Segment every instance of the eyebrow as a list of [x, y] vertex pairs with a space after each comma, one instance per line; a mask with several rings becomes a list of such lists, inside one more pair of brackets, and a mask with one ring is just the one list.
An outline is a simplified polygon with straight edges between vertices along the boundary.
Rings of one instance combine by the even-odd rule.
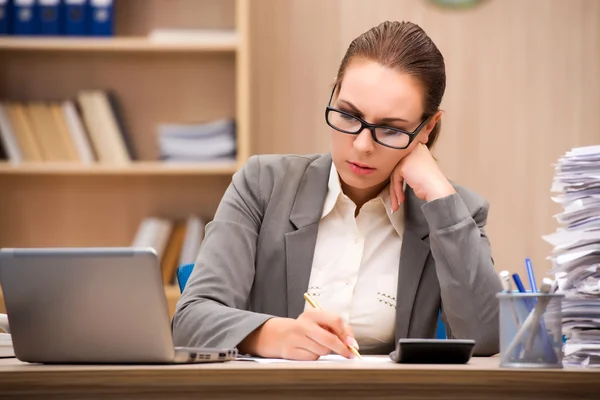
[[[342, 103], [343, 103], [355, 112], [361, 115], [363, 115], [361, 111], [353, 104], [350, 102], [346, 100], [340, 99], [337, 100]], [[393, 118], [385, 117], [387, 118], [383, 118], [379, 121], [384, 122], [402, 122], [409, 123], [409, 121], [405, 119], [401, 118]]]

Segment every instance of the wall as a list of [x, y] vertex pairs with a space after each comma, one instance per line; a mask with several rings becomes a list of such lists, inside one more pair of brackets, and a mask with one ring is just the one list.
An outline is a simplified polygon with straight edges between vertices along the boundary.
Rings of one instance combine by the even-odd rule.
[[523, 272], [523, 257], [531, 256], [539, 278], [550, 266], [546, 258], [551, 249], [540, 237], [557, 229], [552, 215], [559, 210], [550, 200], [550, 188], [555, 160], [571, 147], [600, 143], [600, 0], [488, 0], [473, 9], [448, 11], [423, 0], [251, 0], [252, 96], [253, 153], [307, 153], [328, 151], [330, 133], [324, 121], [324, 109], [339, 62], [352, 38], [384, 20], [410, 20], [422, 26], [442, 51], [447, 65], [447, 90], [442, 106], [445, 111], [441, 139], [434, 152], [447, 176], [475, 190], [489, 200], [491, 206], [487, 231], [491, 239], [497, 268]]

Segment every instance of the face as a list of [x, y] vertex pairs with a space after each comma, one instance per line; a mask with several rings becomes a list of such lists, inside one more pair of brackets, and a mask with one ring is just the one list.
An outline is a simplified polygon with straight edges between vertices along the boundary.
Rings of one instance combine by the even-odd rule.
[[[354, 59], [347, 66], [339, 93], [332, 98], [331, 106], [356, 116], [371, 124], [383, 125], [412, 132], [422, 123], [423, 109], [423, 93], [419, 82], [411, 76], [382, 66], [375, 62], [362, 59]], [[428, 121], [408, 148], [402, 150], [385, 147], [374, 141], [369, 130], [365, 129], [357, 135], [348, 134], [332, 129], [332, 153], [333, 161], [343, 183], [351, 189], [366, 190], [385, 185], [394, 168], [402, 158], [409, 154], [418, 143], [426, 143], [430, 133], [440, 116], [439, 112]]]

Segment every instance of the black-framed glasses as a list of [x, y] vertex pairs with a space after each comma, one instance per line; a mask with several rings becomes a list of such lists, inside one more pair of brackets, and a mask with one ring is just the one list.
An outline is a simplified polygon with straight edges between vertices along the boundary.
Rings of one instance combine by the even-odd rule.
[[395, 149], [406, 149], [412, 142], [425, 125], [430, 117], [426, 117], [414, 131], [410, 132], [397, 128], [381, 125], [371, 124], [356, 116], [347, 112], [331, 107], [331, 103], [336, 87], [334, 87], [331, 94], [326, 110], [325, 115], [327, 124], [334, 129], [343, 133], [356, 135], [359, 134], [366, 128], [370, 131], [374, 141], [383, 146]]

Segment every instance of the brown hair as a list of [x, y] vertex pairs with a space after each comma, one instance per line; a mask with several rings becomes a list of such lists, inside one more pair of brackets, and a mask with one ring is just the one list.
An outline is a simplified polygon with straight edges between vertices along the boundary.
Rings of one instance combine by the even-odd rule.
[[[442, 55], [436, 46], [426, 33], [416, 24], [409, 22], [386, 21], [364, 33], [352, 41], [340, 65], [335, 83], [340, 87], [347, 66], [354, 57], [358, 57], [377, 62], [385, 67], [397, 69], [414, 77], [421, 83], [424, 93], [424, 111], [423, 118], [433, 115], [438, 111], [445, 89], [446, 84], [445, 63]], [[431, 148], [437, 140], [441, 126], [441, 121], [438, 122], [429, 135], [427, 146]]]

